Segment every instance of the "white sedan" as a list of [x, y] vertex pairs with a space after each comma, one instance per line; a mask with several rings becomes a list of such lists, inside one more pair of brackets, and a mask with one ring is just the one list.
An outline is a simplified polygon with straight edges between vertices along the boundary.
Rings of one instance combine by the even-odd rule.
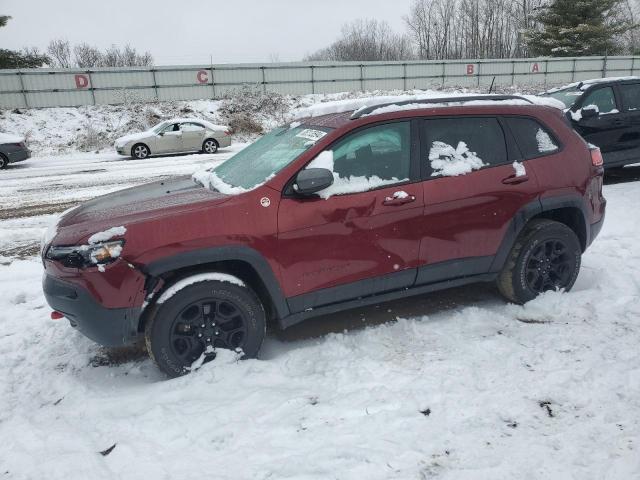
[[124, 136], [117, 139], [114, 146], [120, 155], [126, 155], [138, 159], [143, 159], [152, 155], [191, 152], [216, 153], [219, 148], [231, 146], [231, 138], [229, 127], [216, 125], [204, 120], [195, 118], [176, 118], [170, 120], [166, 120], [146, 131]]

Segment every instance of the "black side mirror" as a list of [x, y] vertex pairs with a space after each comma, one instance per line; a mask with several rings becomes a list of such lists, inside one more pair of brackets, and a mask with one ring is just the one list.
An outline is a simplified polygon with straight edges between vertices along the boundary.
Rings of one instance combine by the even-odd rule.
[[158, 136], [164, 136], [164, 132], [160, 132], [159, 131]]
[[307, 168], [299, 172], [294, 183], [293, 188], [296, 193], [303, 195], [308, 195], [316, 193], [332, 185], [334, 180], [333, 174], [330, 170], [323, 168]]
[[585, 107], [580, 110], [582, 120], [583, 119], [589, 119], [597, 117], [599, 115], [599, 111], [597, 109], [593, 108], [589, 108]]

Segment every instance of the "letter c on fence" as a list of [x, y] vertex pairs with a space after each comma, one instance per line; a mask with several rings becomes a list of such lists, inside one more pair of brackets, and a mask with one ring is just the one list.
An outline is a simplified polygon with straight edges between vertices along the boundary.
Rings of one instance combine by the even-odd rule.
[[472, 75], [474, 74], [475, 66], [474, 64], [467, 64], [466, 67], [466, 74], [468, 75]]
[[202, 84], [206, 84], [208, 81], [208, 75], [206, 70], [199, 70], [197, 74], [197, 79], [198, 83]]
[[89, 79], [87, 75], [77, 74], [74, 76], [76, 88], [80, 89], [87, 88], [89, 85]]

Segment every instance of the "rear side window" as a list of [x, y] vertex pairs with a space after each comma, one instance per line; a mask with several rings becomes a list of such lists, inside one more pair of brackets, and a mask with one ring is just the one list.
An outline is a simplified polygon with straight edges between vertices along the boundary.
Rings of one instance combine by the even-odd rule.
[[524, 159], [534, 158], [539, 156], [551, 154], [559, 149], [558, 143], [548, 130], [535, 120], [528, 118], [505, 118], [513, 134]]
[[618, 86], [622, 97], [622, 102], [625, 110], [629, 111], [640, 110], [640, 84], [626, 84]]
[[425, 145], [427, 158], [422, 160], [425, 167], [431, 177], [463, 175], [484, 167], [499, 165], [507, 163], [507, 153], [504, 134], [497, 118], [477, 117], [460, 117], [444, 119], [425, 119], [422, 124], [422, 140]]

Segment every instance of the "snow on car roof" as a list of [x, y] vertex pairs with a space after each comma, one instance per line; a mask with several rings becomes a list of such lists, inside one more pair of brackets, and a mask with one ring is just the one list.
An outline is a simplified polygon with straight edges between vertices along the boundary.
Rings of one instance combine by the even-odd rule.
[[[417, 109], [438, 108], [456, 106], [501, 105], [528, 105], [532, 104], [553, 107], [559, 109], [564, 109], [565, 105], [561, 101], [551, 98], [532, 95], [520, 95], [521, 99], [495, 100], [491, 98], [499, 95], [486, 94], [487, 100], [478, 99], [478, 93], [440, 92], [428, 91], [423, 94], [413, 95], [377, 96], [327, 102], [299, 109], [293, 113], [293, 119], [306, 119], [333, 114], [355, 111], [380, 105], [380, 108], [368, 113], [368, 115], [379, 114], [394, 111]], [[447, 103], [417, 103], [421, 100], [440, 99], [446, 99]], [[464, 97], [473, 97], [474, 100], [464, 101]], [[451, 101], [452, 97], [456, 97], [456, 102]], [[416, 101], [416, 103], [406, 103], [412, 100]]]
[[25, 139], [24, 137], [16, 135], [8, 134], [0, 132], [0, 144], [11, 143], [19, 143], [24, 141]]
[[164, 124], [181, 123], [190, 122], [194, 122], [199, 123], [212, 130], [228, 130], [230, 127], [223, 125], [217, 125], [210, 122], [206, 120], [200, 118], [190, 117], [185, 117], [181, 118], [180, 117], [176, 118], [173, 118], [165, 120], [160, 123]]
[[621, 77], [609, 77], [589, 79], [571, 83], [562, 86], [549, 89], [544, 93], [554, 93], [562, 90], [574, 88], [580, 88], [580, 90], [585, 90], [591, 86], [595, 84], [607, 82], [623, 81], [634, 80], [640, 80], [640, 77], [636, 76], [623, 76]]

